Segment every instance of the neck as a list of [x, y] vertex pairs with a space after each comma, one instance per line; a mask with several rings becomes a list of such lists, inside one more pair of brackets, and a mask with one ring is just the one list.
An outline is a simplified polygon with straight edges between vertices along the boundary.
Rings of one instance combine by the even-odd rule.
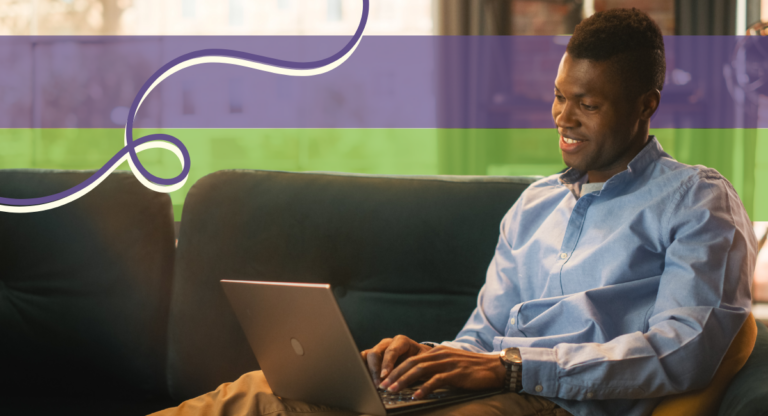
[[590, 171], [587, 172], [589, 183], [594, 183], [605, 182], [615, 175], [627, 169], [628, 165], [642, 150], [649, 141], [649, 136], [646, 129], [644, 135], [638, 135], [638, 138], [633, 140], [622, 156], [609, 166], [603, 169]]

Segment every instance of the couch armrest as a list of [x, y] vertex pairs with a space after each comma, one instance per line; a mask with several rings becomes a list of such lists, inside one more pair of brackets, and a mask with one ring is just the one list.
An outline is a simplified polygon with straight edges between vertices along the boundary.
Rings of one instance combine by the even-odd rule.
[[654, 409], [653, 416], [696, 416], [715, 415], [719, 404], [728, 388], [730, 382], [743, 367], [749, 358], [755, 344], [757, 333], [754, 316], [750, 314], [735, 337], [712, 380], [706, 388], [677, 395], [667, 397]]
[[731, 382], [720, 405], [718, 416], [749, 416], [768, 415], [768, 328], [762, 323], [757, 321], [757, 338], [752, 353], [744, 366], [736, 375]]

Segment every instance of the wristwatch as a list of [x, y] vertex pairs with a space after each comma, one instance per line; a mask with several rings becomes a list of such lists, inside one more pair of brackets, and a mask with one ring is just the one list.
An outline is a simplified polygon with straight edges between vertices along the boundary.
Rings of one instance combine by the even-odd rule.
[[522, 359], [519, 348], [506, 348], [500, 352], [500, 357], [501, 363], [506, 367], [506, 375], [504, 383], [504, 387], [505, 391], [518, 392], [522, 389]]

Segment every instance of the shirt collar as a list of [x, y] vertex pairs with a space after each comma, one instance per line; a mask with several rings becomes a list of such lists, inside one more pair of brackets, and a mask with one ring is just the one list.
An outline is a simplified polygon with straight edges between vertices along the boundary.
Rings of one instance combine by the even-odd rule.
[[[649, 135], [649, 140], [644, 147], [629, 163], [627, 169], [615, 175], [608, 180], [603, 188], [606, 189], [610, 186], [615, 186], [641, 173], [650, 165], [661, 158], [668, 155], [664, 152], [662, 147], [654, 135]], [[587, 182], [587, 175], [583, 172], [578, 171], [572, 168], [568, 168], [559, 178], [560, 182], [578, 199], [581, 184]]]

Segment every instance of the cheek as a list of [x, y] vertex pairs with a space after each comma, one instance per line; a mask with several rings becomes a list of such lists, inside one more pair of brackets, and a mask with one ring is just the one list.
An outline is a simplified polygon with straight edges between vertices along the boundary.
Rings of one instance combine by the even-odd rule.
[[581, 121], [583, 130], [595, 138], [599, 137], [604, 128], [602, 123], [602, 119], [597, 116], [594, 115], [590, 116], [583, 117]]

